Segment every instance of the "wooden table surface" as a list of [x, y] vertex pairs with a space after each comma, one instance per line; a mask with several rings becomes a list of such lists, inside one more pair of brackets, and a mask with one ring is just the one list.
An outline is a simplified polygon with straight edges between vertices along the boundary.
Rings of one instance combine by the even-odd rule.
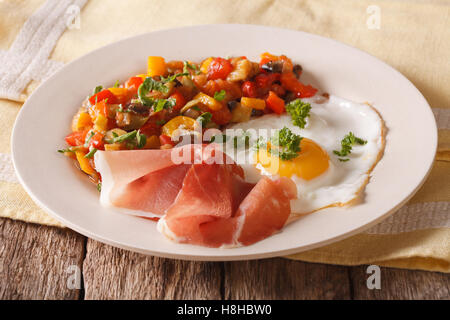
[[147, 256], [115, 248], [87, 238], [71, 230], [25, 223], [8, 219], [0, 219], [0, 299], [450, 299], [450, 275], [447, 274], [386, 268], [381, 268], [381, 290], [368, 290], [366, 283], [367, 279], [366, 266], [350, 267], [308, 263], [280, 258], [239, 262], [194, 262], [174, 260]]

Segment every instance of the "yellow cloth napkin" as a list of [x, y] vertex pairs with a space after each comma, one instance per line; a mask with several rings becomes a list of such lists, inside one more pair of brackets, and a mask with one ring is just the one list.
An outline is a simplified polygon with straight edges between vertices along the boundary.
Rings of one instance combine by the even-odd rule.
[[[82, 9], [78, 27], [65, 30], [49, 58], [66, 63], [101, 46], [132, 35], [171, 27], [212, 23], [243, 23], [269, 25], [314, 33], [335, 39], [369, 52], [397, 69], [413, 82], [424, 95], [436, 112], [450, 108], [450, 97], [448, 90], [450, 83], [450, 66], [449, 62], [450, 44], [450, 3], [444, 0], [427, 1], [355, 0], [338, 1], [332, 0], [280, 0], [276, 1], [206, 0], [101, 1], [91, 0]], [[347, 265], [376, 264], [393, 267], [450, 272], [450, 228], [439, 228], [395, 234], [360, 234], [339, 242], [317, 249], [293, 255], [288, 258], [317, 262]], [[443, 119], [439, 135], [439, 152], [429, 179], [409, 204], [437, 202], [447, 204], [450, 200], [450, 129]], [[0, 216], [49, 225], [62, 226], [59, 222], [50, 217], [33, 203], [13, 176], [4, 175], [0, 185]], [[0, 50], [8, 50], [25, 22], [44, 2], [43, 0], [20, 1], [14, 0], [0, 1]], [[10, 153], [10, 133], [21, 103], [0, 99], [0, 156], [7, 160]], [[38, 85], [34, 80], [23, 93], [28, 94]], [[11, 169], [0, 167], [0, 173]]]

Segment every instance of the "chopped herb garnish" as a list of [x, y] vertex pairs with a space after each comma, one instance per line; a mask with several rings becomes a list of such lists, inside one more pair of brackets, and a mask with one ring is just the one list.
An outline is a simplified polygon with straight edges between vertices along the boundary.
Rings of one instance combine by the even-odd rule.
[[153, 108], [154, 112], [158, 112], [165, 109], [169, 109], [176, 105], [176, 100], [172, 98], [168, 98], [170, 99], [156, 99], [153, 104]]
[[95, 132], [93, 131], [91, 131], [90, 135], [86, 138], [84, 146], [87, 147], [89, 146], [89, 143], [92, 138], [95, 134]]
[[138, 131], [136, 135], [137, 147], [137, 148], [141, 149], [142, 148], [146, 145], [147, 138], [145, 134], [141, 134], [139, 130]]
[[113, 138], [113, 142], [115, 143], [120, 142], [118, 143], [123, 142], [125, 141], [134, 139], [136, 137], [137, 131], [135, 130], [132, 131], [127, 133]]
[[[367, 141], [357, 137], [351, 132], [348, 133], [341, 141], [341, 151], [333, 150], [333, 153], [340, 157], [344, 157], [350, 154], [352, 149], [352, 146], [356, 144], [363, 145], [367, 143]], [[350, 159], [339, 158], [340, 161], [347, 161]]]
[[293, 124], [301, 128], [304, 128], [306, 124], [306, 119], [309, 115], [309, 112], [311, 108], [311, 106], [309, 103], [305, 103], [300, 100], [301, 99], [297, 99], [292, 101], [285, 106], [287, 112], [291, 115], [292, 121]]
[[189, 69], [195, 71], [195, 74], [199, 74], [200, 72], [198, 66], [191, 64], [187, 61], [184, 61], [183, 72], [188, 74], [189, 76]]
[[94, 88], [92, 96], [93, 95], [94, 95], [100, 92], [100, 90], [101, 92], [103, 88], [100, 84], [99, 86], [97, 86]]
[[351, 160], [348, 158], [338, 158], [339, 161], [344, 162]]
[[171, 98], [167, 99], [158, 99], [147, 97], [147, 94], [153, 90], [162, 92], [163, 93], [168, 93], [169, 88], [164, 84], [171, 81], [177, 76], [181, 74], [178, 74], [164, 79], [161, 81], [157, 81], [150, 77], [147, 77], [144, 81], [140, 86], [138, 90], [138, 96], [140, 101], [143, 105], [154, 108], [152, 109], [156, 112], [160, 111], [164, 109], [168, 109], [172, 107], [176, 104], [176, 100]]
[[285, 127], [276, 132], [274, 136], [270, 139], [271, 145], [269, 152], [277, 156], [283, 160], [290, 160], [297, 157], [301, 149], [300, 144], [302, 137], [293, 133], [289, 128]]
[[139, 98], [142, 100], [141, 96], [145, 96], [148, 93], [152, 91], [158, 91], [164, 93], [168, 93], [169, 89], [162, 81], [157, 81], [150, 77], [147, 77], [141, 85], [139, 86], [138, 91]]
[[210, 122], [212, 118], [212, 114], [210, 112], [206, 112], [204, 113], [203, 113], [196, 119], [203, 127], [207, 125]]
[[102, 188], [102, 183], [100, 182], [98, 183], [97, 184], [97, 189], [100, 193]]
[[188, 76], [189, 74], [189, 72], [182, 72], [184, 73], [180, 73], [169, 76], [166, 78], [165, 79], [162, 75], [161, 78], [161, 82], [164, 83], [168, 83], [174, 81], [177, 77], [184, 76]]
[[88, 153], [83, 157], [88, 158], [92, 158], [96, 152], [98, 150], [95, 148], [91, 148], [93, 149], [88, 152], [90, 153]]
[[191, 109], [201, 112], [201, 109], [197, 106], [193, 106]]
[[226, 96], [226, 91], [222, 89], [221, 91], [217, 92], [214, 93], [214, 99], [218, 101], [222, 101]]
[[60, 153], [73, 152], [74, 152], [78, 150], [80, 148], [78, 147], [68, 147], [70, 148], [56, 150]]
[[116, 80], [115, 84], [113, 86], [114, 88], [118, 88], [120, 84], [119, 80]]
[[147, 136], [146, 135], [141, 133], [140, 130], [134, 130], [132, 131], [127, 133], [119, 136], [113, 132], [112, 133], [114, 137], [112, 140], [113, 143], [125, 143], [125, 146], [129, 149], [139, 148], [139, 149], [143, 148], [146, 144], [147, 140]]

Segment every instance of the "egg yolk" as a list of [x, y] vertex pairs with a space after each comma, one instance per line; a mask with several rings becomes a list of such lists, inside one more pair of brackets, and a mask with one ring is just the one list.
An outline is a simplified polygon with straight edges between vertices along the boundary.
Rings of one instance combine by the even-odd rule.
[[260, 148], [256, 156], [256, 161], [262, 165], [265, 170], [273, 174], [278, 174], [279, 176], [290, 177], [294, 174], [303, 179], [310, 180], [324, 173], [329, 168], [329, 156], [318, 144], [311, 140], [306, 138], [303, 138], [300, 143], [301, 152], [299, 152], [297, 157], [290, 160], [282, 160], [277, 156], [272, 154], [265, 148]]

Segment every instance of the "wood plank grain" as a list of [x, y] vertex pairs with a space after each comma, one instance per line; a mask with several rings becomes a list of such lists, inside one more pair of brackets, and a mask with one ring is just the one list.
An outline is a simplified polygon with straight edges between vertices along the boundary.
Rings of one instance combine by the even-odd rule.
[[[84, 254], [84, 246], [85, 238], [71, 230], [25, 223], [4, 218], [0, 218], [0, 299], [80, 299], [80, 290], [72, 288], [68, 284], [72, 277], [77, 276], [75, 273], [79, 271], [78, 276], [81, 277], [81, 267]], [[78, 281], [69, 283], [78, 285]], [[75, 271], [71, 266], [79, 269]]]
[[381, 289], [368, 289], [366, 283], [369, 276], [366, 272], [367, 266], [352, 267], [350, 273], [354, 294], [354, 299], [389, 299], [387, 300], [396, 299], [450, 299], [450, 275], [442, 273], [422, 271], [387, 268], [380, 267]]
[[350, 299], [350, 284], [348, 272], [348, 268], [339, 266], [308, 263], [280, 258], [271, 259], [235, 262], [225, 262], [224, 286], [226, 299]]
[[86, 257], [84, 264], [84, 277], [85, 299], [220, 299], [221, 273], [221, 263], [203, 262], [194, 262], [174, 260], [148, 256], [112, 247], [90, 239], [87, 244]]

